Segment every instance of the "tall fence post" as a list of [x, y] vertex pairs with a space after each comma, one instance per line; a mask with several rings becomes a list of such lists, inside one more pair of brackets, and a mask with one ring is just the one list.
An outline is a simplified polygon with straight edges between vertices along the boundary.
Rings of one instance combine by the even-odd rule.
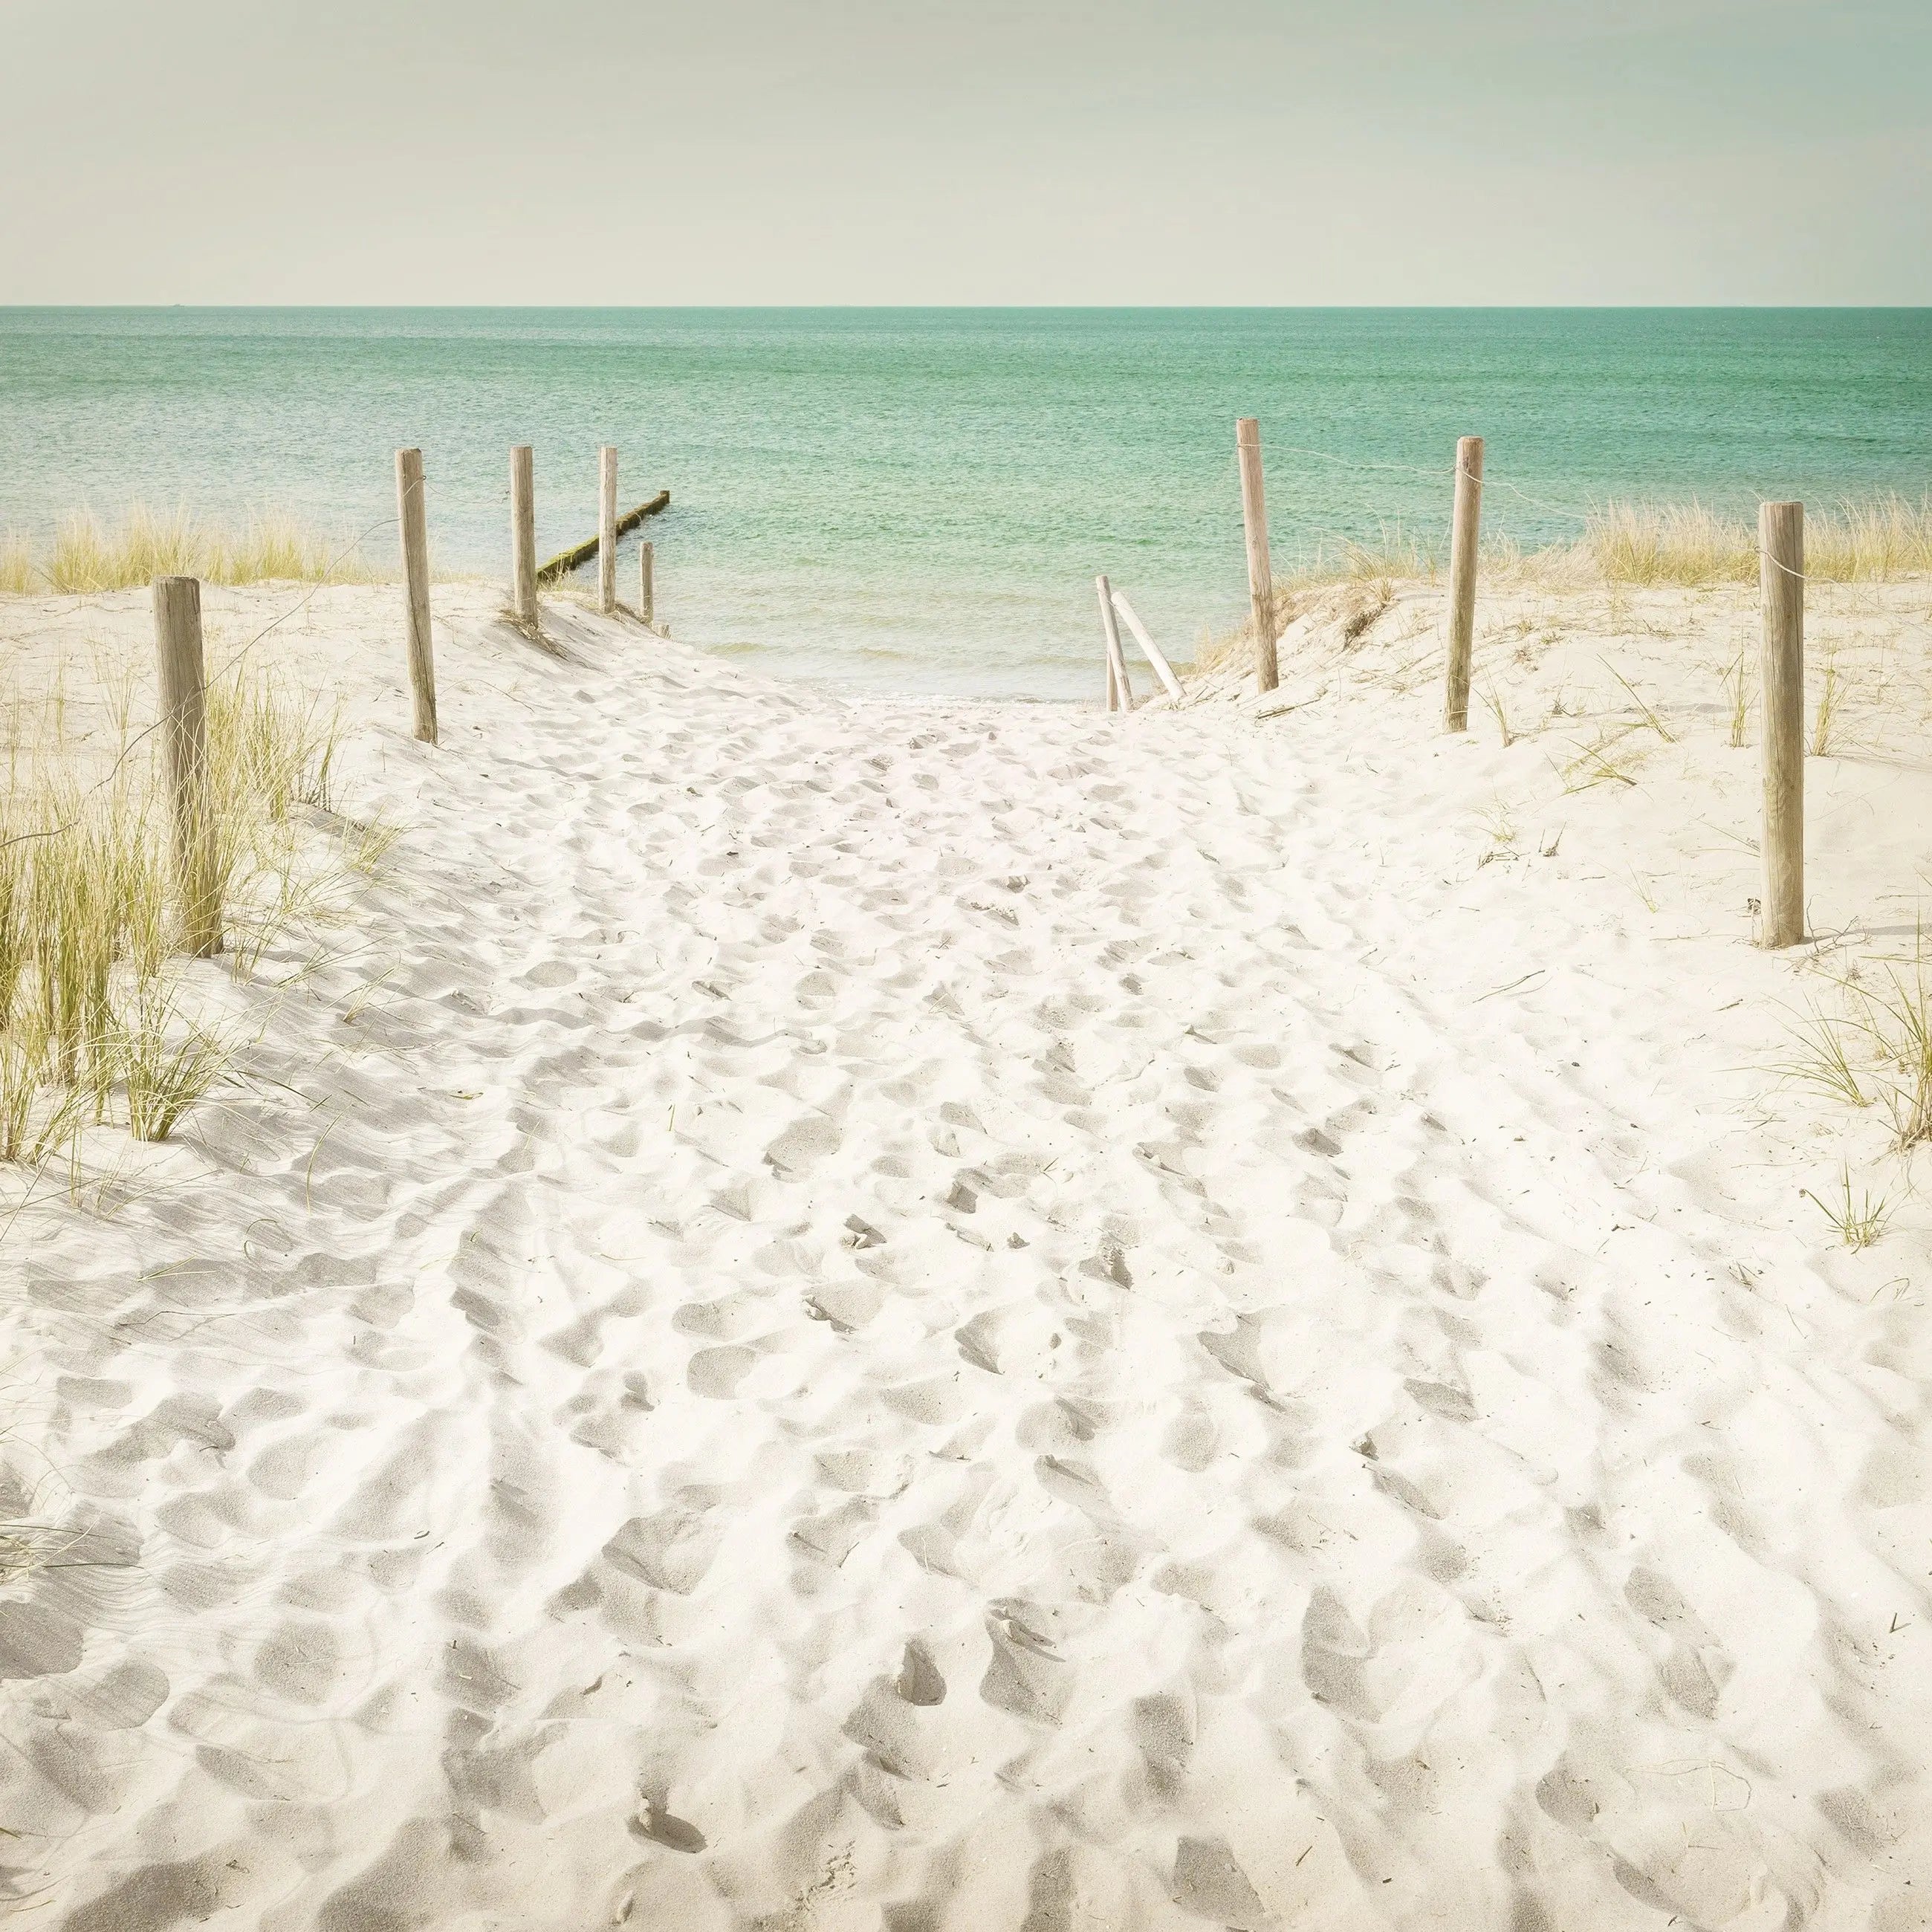
[[646, 628], [655, 629], [654, 603], [654, 554], [652, 542], [643, 541], [640, 545], [639, 615]]
[[413, 699], [415, 736], [420, 741], [434, 746], [437, 741], [436, 704], [430, 624], [428, 539], [422, 453], [418, 448], [405, 448], [396, 452], [396, 475], [401, 550], [405, 576], [409, 664]]
[[1799, 943], [1804, 937], [1803, 702], [1804, 578], [1803, 505], [1787, 501], [1760, 504], [1760, 529], [1762, 641], [1761, 673], [1763, 803], [1762, 849], [1765, 879], [1762, 937], [1766, 946], [1778, 949]]
[[1095, 578], [1102, 621], [1104, 640], [1108, 669], [1108, 711], [1132, 711], [1132, 699], [1114, 611], [1110, 584], [1105, 574]]
[[1259, 427], [1256, 418], [1239, 418], [1237, 422], [1237, 436], [1252, 621], [1256, 634], [1256, 660], [1258, 692], [1264, 693], [1276, 688], [1278, 682], [1275, 606], [1269, 556]]
[[1463, 436], [1457, 444], [1451, 543], [1449, 626], [1444, 729], [1450, 733], [1466, 731], [1472, 662], [1475, 600], [1478, 566], [1480, 505], [1484, 445], [1480, 436]]
[[176, 860], [185, 942], [196, 957], [212, 957], [222, 950], [221, 910], [208, 788], [206, 682], [200, 581], [193, 577], [175, 576], [154, 579], [152, 594], [158, 666], [162, 730], [172, 796]]
[[531, 446], [515, 446], [511, 449], [511, 473], [513, 614], [520, 624], [534, 629], [538, 621], [534, 507], [533, 452]]
[[617, 451], [614, 446], [601, 446], [598, 565], [598, 610], [607, 614], [615, 610], [617, 497]]

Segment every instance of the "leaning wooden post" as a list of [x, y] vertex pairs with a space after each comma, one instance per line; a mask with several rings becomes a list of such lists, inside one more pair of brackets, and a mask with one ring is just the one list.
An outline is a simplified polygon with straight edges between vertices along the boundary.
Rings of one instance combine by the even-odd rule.
[[1801, 942], [1804, 935], [1804, 867], [1803, 642], [1804, 586], [1803, 506], [1798, 502], [1761, 503], [1760, 526], [1762, 638], [1761, 674], [1763, 793], [1762, 850], [1765, 876], [1762, 934], [1765, 946], [1779, 949]]
[[1252, 621], [1256, 634], [1256, 660], [1258, 691], [1267, 693], [1278, 686], [1274, 600], [1268, 550], [1260, 434], [1257, 419], [1240, 418], [1236, 425]]
[[1177, 703], [1182, 701], [1184, 692], [1170, 664], [1138, 617], [1132, 604], [1122, 592], [1114, 590], [1112, 599], [1115, 610], [1139, 642], [1144, 653], [1172, 698]]
[[212, 957], [222, 950], [221, 909], [208, 791], [206, 682], [200, 582], [195, 578], [176, 576], [154, 580], [152, 602], [158, 663], [161, 727], [171, 787], [176, 866], [185, 943], [196, 957]]
[[1449, 628], [1444, 729], [1450, 733], [1466, 731], [1472, 660], [1484, 452], [1483, 438], [1464, 436], [1457, 444], [1451, 542]]
[[513, 614], [519, 623], [534, 629], [538, 622], [534, 508], [533, 452], [530, 446], [516, 446], [511, 450], [511, 472]]
[[396, 473], [401, 550], [405, 575], [409, 662], [414, 706], [415, 736], [419, 741], [434, 746], [437, 740], [436, 704], [430, 623], [428, 542], [422, 460], [419, 448], [406, 448], [396, 452]]
[[1108, 710], [1131, 711], [1133, 701], [1112, 601], [1112, 593], [1108, 578], [1103, 574], [1096, 577], [1096, 584], [1102, 616], [1108, 669]]
[[654, 610], [654, 559], [652, 544], [648, 540], [640, 544], [639, 615], [646, 628], [655, 629]]
[[614, 446], [600, 447], [600, 497], [598, 560], [599, 610], [608, 614], [616, 609], [616, 580], [617, 475], [617, 452]]

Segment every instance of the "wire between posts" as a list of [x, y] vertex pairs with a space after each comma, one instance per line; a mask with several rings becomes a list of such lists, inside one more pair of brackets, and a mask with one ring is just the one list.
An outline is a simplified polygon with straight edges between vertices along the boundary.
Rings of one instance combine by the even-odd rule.
[[[1364, 474], [1395, 473], [1456, 482], [1466, 471], [1460, 453], [1448, 472], [1424, 466], [1365, 460], [1304, 446], [1272, 445], [1272, 452]], [[1471, 477], [1479, 493], [1490, 488], [1504, 491], [1531, 508], [1577, 524], [1586, 530], [1605, 514], [1602, 508], [1580, 508], [1537, 496], [1514, 482], [1493, 472]], [[1344, 554], [1368, 548], [1361, 539], [1324, 526], [1308, 531], [1316, 539], [1317, 558], [1331, 544]], [[1813, 580], [1810, 572], [1796, 568], [1754, 544], [1753, 551], [1760, 561], [1807, 585]], [[1910, 633], [1932, 638], [1932, 628], [1900, 617], [1899, 628]], [[1771, 500], [1757, 491], [1760, 502]]]
[[[1462, 469], [1460, 455], [1446, 471], [1439, 467], [1364, 460], [1301, 446], [1274, 445], [1270, 449], [1282, 454], [1316, 460], [1361, 473], [1398, 473], [1454, 482]], [[1485, 481], [1513, 494], [1532, 506], [1586, 526], [1598, 512], [1556, 503], [1536, 496], [1503, 477], [1492, 475], [1476, 479], [1480, 488]]]

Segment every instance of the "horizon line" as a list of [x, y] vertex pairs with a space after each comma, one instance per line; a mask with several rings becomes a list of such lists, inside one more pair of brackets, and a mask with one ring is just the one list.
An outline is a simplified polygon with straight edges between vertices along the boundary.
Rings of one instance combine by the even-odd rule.
[[948, 302], [681, 302], [678, 303], [423, 302], [278, 302], [275, 301], [83, 302], [0, 301], [0, 312], [210, 312], [242, 310], [392, 312], [424, 310], [540, 314], [566, 311], [617, 314], [729, 313], [1238, 314], [1340, 313], [1521, 314], [1684, 313], [1932, 313], [1932, 301], [1796, 303], [1761, 302], [1445, 303], [1348, 302], [1242, 303]]

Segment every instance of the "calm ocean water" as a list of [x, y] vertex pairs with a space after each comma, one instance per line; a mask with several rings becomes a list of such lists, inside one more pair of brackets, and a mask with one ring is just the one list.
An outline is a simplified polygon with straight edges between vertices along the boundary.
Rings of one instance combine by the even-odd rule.
[[391, 514], [394, 448], [423, 446], [438, 563], [469, 572], [506, 567], [508, 446], [534, 444], [544, 554], [595, 530], [596, 446], [619, 446], [626, 505], [668, 486], [674, 506], [654, 524], [661, 611], [680, 638], [749, 653], [762, 668], [868, 689], [1092, 697], [1099, 687], [1096, 571], [1128, 591], [1158, 640], [1184, 652], [1202, 629], [1235, 622], [1246, 604], [1233, 418], [1262, 418], [1277, 562], [1399, 529], [1430, 547], [1443, 543], [1455, 437], [1488, 439], [1485, 529], [1533, 544], [1573, 533], [1588, 504], [1612, 495], [1718, 501], [1932, 489], [1932, 310], [390, 310], [0, 309], [0, 526], [38, 533], [81, 504], [110, 516], [132, 500], [236, 517], [264, 504], [290, 509], [333, 534]]

